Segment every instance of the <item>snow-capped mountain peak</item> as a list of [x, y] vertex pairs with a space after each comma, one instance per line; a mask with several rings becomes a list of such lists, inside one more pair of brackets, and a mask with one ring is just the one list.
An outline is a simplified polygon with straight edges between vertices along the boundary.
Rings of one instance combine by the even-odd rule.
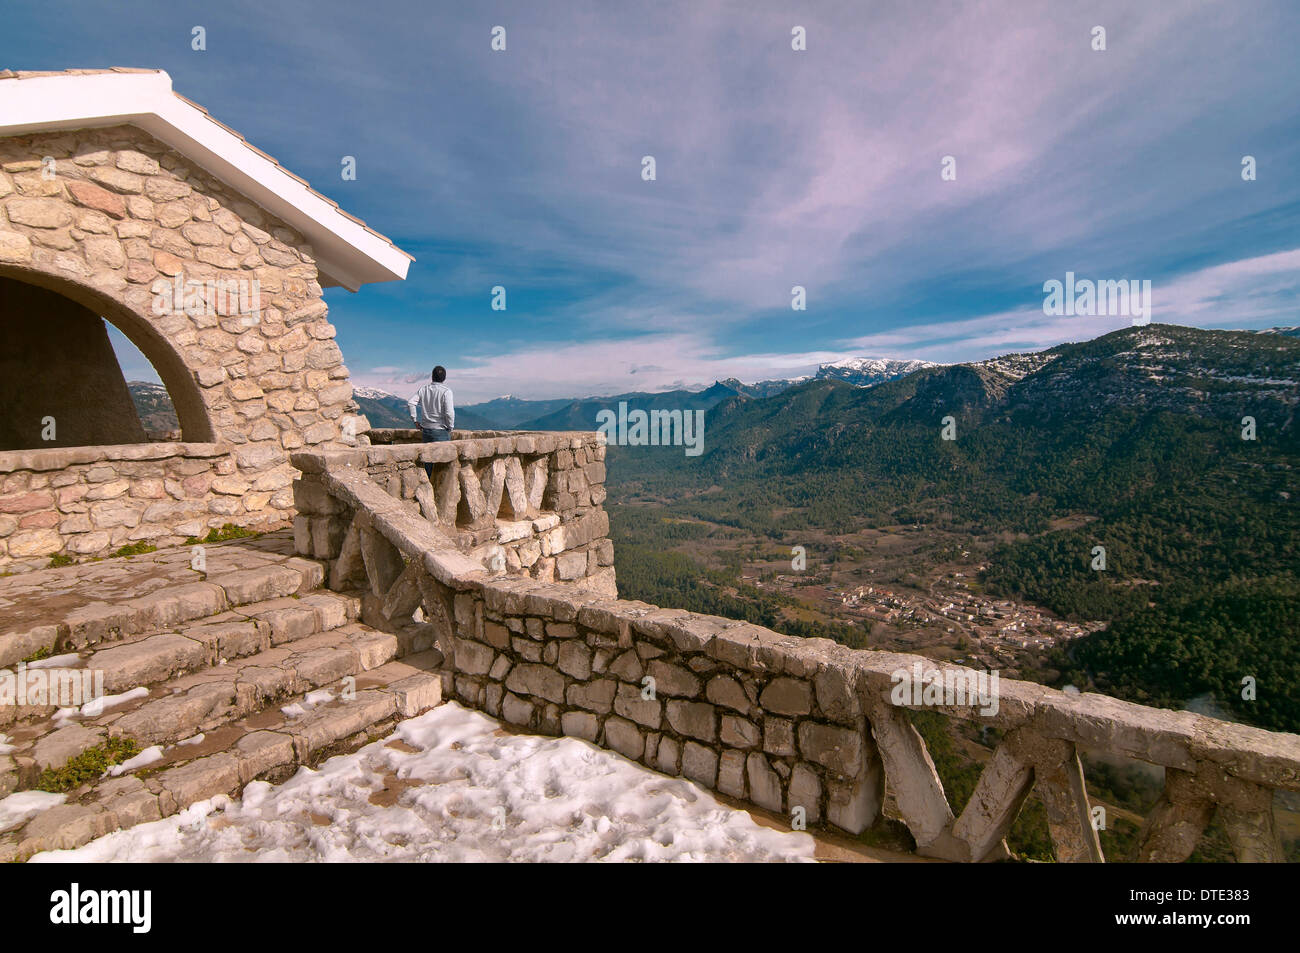
[[868, 386], [897, 378], [925, 368], [940, 366], [935, 363], [916, 359], [905, 360], [871, 357], [854, 357], [820, 365], [815, 375], [817, 379], [836, 379], [860, 386]]
[[393, 398], [397, 396], [380, 389], [358, 385], [354, 385], [353, 392], [355, 397], [377, 400], [388, 398]]

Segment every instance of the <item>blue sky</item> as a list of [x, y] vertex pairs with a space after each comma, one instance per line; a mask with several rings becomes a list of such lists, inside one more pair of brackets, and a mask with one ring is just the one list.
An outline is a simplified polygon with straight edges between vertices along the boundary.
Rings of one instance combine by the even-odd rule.
[[[1128, 323], [1126, 318], [1044, 317], [1042, 283], [1071, 271], [1085, 278], [1151, 280], [1155, 320], [1219, 328], [1300, 324], [1300, 3], [1282, 2], [804, 2], [397, 2], [46, 1], [6, 6], [0, 68], [42, 69], [120, 65], [166, 69], [176, 88], [417, 257], [406, 282], [326, 292], [353, 380], [406, 395], [442, 362], [462, 404], [508, 392], [534, 398], [659, 389], [733, 376], [748, 380], [807, 373], [819, 362], [857, 355], [961, 361], [1088, 338]], [[137, 356], [122, 352], [128, 377], [150, 377]], [[807, 288], [807, 311], [790, 310], [792, 285]], [[207, 28], [207, 51], [190, 50], [192, 26]], [[490, 310], [492, 286], [507, 288], [507, 311]], [[357, 181], [340, 179], [343, 155], [357, 157]], [[1258, 180], [1241, 180], [1243, 155], [1257, 158]], [[657, 181], [641, 180], [642, 156], [656, 157]], [[506, 27], [507, 51], [491, 51], [491, 29]], [[791, 27], [806, 28], [807, 51], [791, 50]], [[956, 181], [940, 179], [942, 156], [956, 158]], [[1091, 29], [1105, 26], [1107, 50], [1093, 51]]]

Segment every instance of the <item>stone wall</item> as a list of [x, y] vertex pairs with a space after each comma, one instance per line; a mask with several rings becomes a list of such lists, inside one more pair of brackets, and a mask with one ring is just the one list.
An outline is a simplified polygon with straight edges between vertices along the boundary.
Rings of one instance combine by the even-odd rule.
[[21, 451], [0, 454], [0, 568], [10, 571], [45, 567], [54, 555], [82, 558], [110, 553], [139, 541], [158, 546], [177, 545], [229, 522], [259, 530], [283, 527], [294, 503], [290, 476], [282, 467], [250, 457], [251, 447], [238, 448], [216, 444], [157, 443], [115, 446]]
[[[776, 635], [743, 623], [626, 601], [590, 601], [562, 592], [548, 592], [530, 584], [528, 589], [493, 584], [454, 595], [454, 627], [449, 663], [452, 696], [527, 731], [584, 738], [668, 775], [687, 777], [712, 790], [813, 825], [822, 821], [856, 834], [875, 821], [883, 802], [883, 768], [851, 683], [821, 667], [813, 644], [804, 652], [767, 653], [757, 634]], [[797, 648], [800, 640], [788, 639], [787, 649]]]
[[[485, 435], [433, 445], [408, 444], [329, 454], [296, 453], [299, 553], [333, 561], [329, 584], [370, 588], [362, 611], [369, 624], [407, 630], [416, 607], [446, 661], [444, 690], [465, 703], [528, 730], [586, 738], [667, 774], [678, 775], [776, 812], [799, 810], [809, 824], [824, 821], [857, 833], [877, 818], [883, 798], [883, 770], [849, 683], [819, 672], [817, 657], [788, 651], [784, 660], [756, 650], [757, 626], [613, 599], [612, 543], [605, 537], [603, 441], [598, 433]], [[452, 567], [501, 585], [474, 585], [459, 591], [419, 588], [424, 558], [444, 558], [454, 551], [461, 560]], [[460, 486], [461, 496], [440, 495], [423, 512], [419, 499], [429, 488], [420, 460], [437, 461], [433, 485]], [[579, 553], [581, 572], [563, 571], [565, 555]], [[815, 642], [779, 637], [786, 649], [814, 647]], [[492, 559], [494, 547], [517, 555], [509, 562]], [[463, 505], [477, 488], [484, 504]], [[521, 560], [516, 553], [525, 546], [536, 551]], [[499, 506], [508, 518], [492, 518]]]
[[[265, 525], [269, 518], [291, 519], [289, 452], [299, 448], [343, 449], [367, 428], [351, 401], [351, 383], [328, 316], [311, 247], [293, 230], [136, 127], [120, 126], [0, 139], [0, 275], [57, 292], [112, 322], [148, 357], [169, 391], [190, 449], [173, 454], [196, 467], [194, 444], [211, 444], [203, 459], [223, 457], [231, 472], [211, 471], [210, 478], [248, 487], [252, 506], [219, 492], [202, 494], [208, 524]], [[155, 538], [183, 538], [200, 514], [187, 503], [200, 498], [167, 493], [177, 515], [165, 518], [157, 506], [135, 526], [97, 526], [74, 542], [62, 537], [62, 524], [83, 525], [76, 512], [11, 509], [27, 502], [0, 500], [0, 512], [29, 520], [25, 529], [46, 531], [0, 545], [0, 567], [15, 569], [15, 553], [103, 555], [132, 533], [160, 533]], [[45, 491], [49, 458], [12, 458], [1, 452], [8, 495]], [[217, 281], [259, 292], [261, 304], [254, 318], [218, 301]], [[175, 303], [159, 291], [179, 281], [191, 298]], [[0, 322], [39, 322], [39, 314], [3, 313]], [[179, 474], [157, 472], [157, 463], [143, 479], [167, 479]], [[105, 549], [88, 548], [107, 531]], [[72, 411], [58, 406], [47, 411], [57, 417]]]
[[[809, 823], [824, 821], [857, 833], [875, 820], [882, 802], [883, 771], [863, 715], [846, 683], [817, 675], [816, 661], [792, 656], [785, 665], [757, 658], [749, 641], [753, 626], [613, 599], [613, 545], [605, 536], [603, 442], [597, 433], [485, 435], [430, 445], [407, 444], [325, 455], [297, 454], [298, 552], [334, 561], [330, 585], [364, 584], [372, 589], [362, 611], [369, 624], [405, 629], [422, 592], [410, 581], [430, 543], [463, 556], [463, 566], [502, 582], [426, 598], [420, 620], [443, 618], [447, 623], [434, 638], [446, 661], [445, 689], [461, 701], [527, 730], [586, 738], [667, 774], [678, 775], [776, 812], [800, 810]], [[445, 487], [422, 512], [419, 498], [431, 489], [420, 460], [437, 461], [433, 485]], [[397, 532], [410, 525], [408, 558], [380, 527]], [[339, 474], [357, 493], [340, 492]]]

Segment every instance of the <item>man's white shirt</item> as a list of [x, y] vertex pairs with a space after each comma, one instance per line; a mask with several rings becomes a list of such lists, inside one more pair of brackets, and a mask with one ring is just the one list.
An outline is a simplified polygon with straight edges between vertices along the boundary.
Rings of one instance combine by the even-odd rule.
[[431, 382], [424, 385], [408, 403], [412, 417], [422, 428], [453, 430], [454, 426], [454, 407], [452, 391], [443, 383]]

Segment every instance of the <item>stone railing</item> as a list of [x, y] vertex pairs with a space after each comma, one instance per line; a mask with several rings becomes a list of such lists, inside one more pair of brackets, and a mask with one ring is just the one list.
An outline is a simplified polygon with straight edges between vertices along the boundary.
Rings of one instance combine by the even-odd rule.
[[[584, 738], [666, 774], [684, 776], [720, 793], [811, 824], [826, 823], [857, 834], [878, 819], [888, 790], [921, 855], [961, 861], [984, 861], [1006, 857], [1005, 837], [1031, 790], [1038, 792], [1059, 861], [1103, 861], [1078, 752], [1085, 750], [1129, 757], [1165, 769], [1165, 791], [1140, 831], [1140, 860], [1181, 862], [1191, 854], [1215, 811], [1239, 861], [1276, 861], [1282, 858], [1272, 809], [1275, 790], [1300, 791], [1300, 739], [1181, 712], [1153, 709], [1094, 694], [1070, 694], [1026, 682], [1002, 680], [995, 712], [957, 705], [932, 710], [999, 729], [1000, 740], [960, 816], [954, 816], [924, 742], [912, 723], [894, 688], [919, 664], [926, 678], [969, 680], [973, 672], [910, 655], [848, 649], [828, 640], [793, 638], [747, 623], [647, 605], [498, 564], [486, 569], [480, 548], [487, 544], [451, 517], [452, 477], [436, 474], [432, 504], [422, 470], [409, 478], [392, 457], [406, 448], [390, 447], [360, 455], [298, 453], [300, 506], [311, 505], [298, 538], [302, 552], [331, 560], [330, 586], [363, 589], [372, 614], [393, 628], [421, 626], [443, 655], [444, 694], [528, 731]], [[455, 470], [461, 489], [498, 485], [497, 453], [503, 454], [516, 488], [501, 496], [512, 517], [528, 514], [551, 494], [571, 493], [567, 479], [539, 492], [525, 464], [538, 454], [562, 452], [525, 435], [435, 444], [434, 456]], [[556, 435], [569, 451], [585, 435]], [[477, 504], [455, 509], [474, 520]], [[603, 449], [587, 434], [587, 451]]]
[[335, 558], [355, 515], [327, 490], [320, 478], [323, 466], [355, 468], [394, 498], [414, 503], [412, 508], [449, 538], [450, 544], [481, 562], [484, 567], [545, 581], [572, 582], [614, 596], [613, 544], [608, 539], [608, 519], [602, 507], [605, 496], [604, 443], [593, 433], [514, 433], [457, 431], [453, 441], [429, 444], [411, 442], [324, 454], [303, 452], [292, 458], [304, 475], [294, 486], [297, 513], [295, 533], [299, 550], [323, 558]]
[[260, 531], [285, 526], [293, 516], [293, 469], [282, 456], [269, 456], [261, 447], [211, 443], [147, 443], [139, 444], [0, 451], [0, 570], [12, 571], [45, 567], [53, 555], [74, 558], [104, 556], [131, 544], [176, 545], [228, 522]]
[[[421, 433], [418, 429], [376, 428], [371, 427], [365, 435], [371, 445], [384, 445], [422, 443]], [[472, 439], [475, 432], [458, 431], [453, 432], [454, 439]], [[491, 432], [490, 436], [497, 436], [498, 432]]]

